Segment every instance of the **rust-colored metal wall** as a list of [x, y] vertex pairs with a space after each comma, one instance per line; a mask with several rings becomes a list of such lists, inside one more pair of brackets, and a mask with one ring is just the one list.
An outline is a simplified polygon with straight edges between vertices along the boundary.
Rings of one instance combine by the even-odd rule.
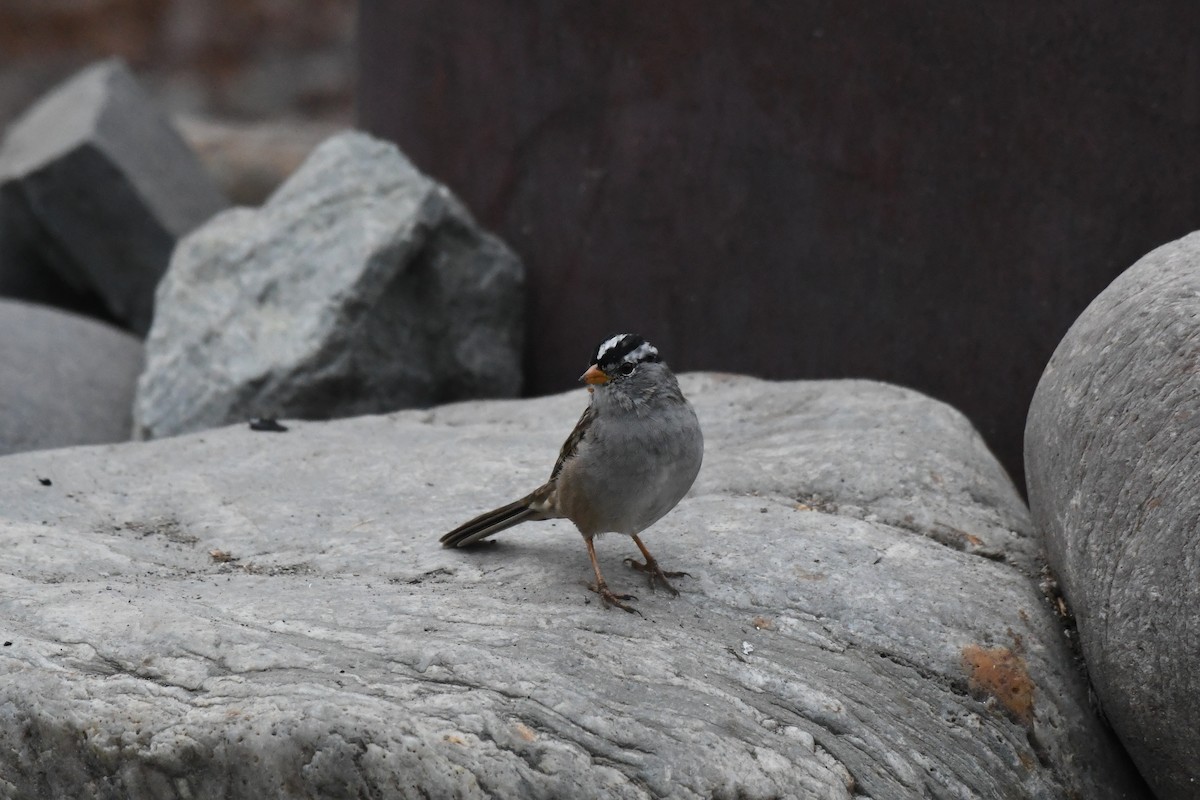
[[913, 386], [956, 405], [974, 420], [1015, 477], [1021, 474], [1021, 433], [1029, 400], [1049, 355], [1076, 315], [1117, 274], [1155, 245], [1200, 227], [1200, 8], [1190, 0], [1141, 4], [1119, 2], [1017, 3], [713, 0], [362, 0], [359, 117], [365, 129], [396, 141], [420, 167], [446, 182], [520, 253], [532, 272], [527, 390], [539, 394], [570, 386], [595, 342], [612, 331], [637, 330], [655, 341], [675, 368], [731, 370], [774, 378], [871, 377]]

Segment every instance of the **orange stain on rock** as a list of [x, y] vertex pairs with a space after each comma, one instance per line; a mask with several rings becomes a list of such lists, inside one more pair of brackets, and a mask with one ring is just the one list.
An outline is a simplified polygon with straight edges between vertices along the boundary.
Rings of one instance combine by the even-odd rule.
[[1004, 647], [987, 649], [974, 645], [968, 645], [962, 649], [963, 664], [968, 674], [969, 686], [973, 693], [982, 693], [994, 698], [1020, 722], [1025, 725], [1032, 724], [1034, 708], [1034, 684], [1028, 673], [1024, 659], [1014, 650]]

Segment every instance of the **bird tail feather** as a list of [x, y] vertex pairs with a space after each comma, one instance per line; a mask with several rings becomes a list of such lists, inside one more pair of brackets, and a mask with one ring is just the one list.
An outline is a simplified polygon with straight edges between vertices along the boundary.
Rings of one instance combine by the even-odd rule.
[[439, 540], [444, 547], [451, 548], [470, 546], [494, 534], [527, 521], [545, 519], [544, 515], [530, 506], [536, 496], [536, 492], [504, 506], [484, 513], [466, 522], [442, 536]]

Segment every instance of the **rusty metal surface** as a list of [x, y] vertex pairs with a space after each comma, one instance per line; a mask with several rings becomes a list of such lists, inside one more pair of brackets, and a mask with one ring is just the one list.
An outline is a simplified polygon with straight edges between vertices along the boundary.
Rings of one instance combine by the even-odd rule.
[[421, 168], [447, 183], [521, 254], [531, 273], [527, 390], [540, 394], [569, 386], [595, 342], [610, 332], [639, 331], [658, 344], [674, 368], [741, 371], [771, 378], [871, 377], [909, 385], [951, 403], [971, 416], [1015, 478], [1021, 476], [1021, 435], [1029, 399], [1049, 355], [1074, 318], [1114, 276], [1156, 245], [1200, 226], [1200, 15], [1188, 2], [1011, 4], [1000, 13], [956, 3], [622, 1], [362, 0], [359, 123], [399, 144]]

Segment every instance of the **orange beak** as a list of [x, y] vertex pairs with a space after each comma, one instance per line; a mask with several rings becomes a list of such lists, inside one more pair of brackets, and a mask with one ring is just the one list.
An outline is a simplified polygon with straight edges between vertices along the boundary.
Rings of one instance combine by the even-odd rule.
[[590, 385], [605, 384], [611, 379], [596, 365], [592, 365], [588, 369], [580, 378], [581, 381]]

